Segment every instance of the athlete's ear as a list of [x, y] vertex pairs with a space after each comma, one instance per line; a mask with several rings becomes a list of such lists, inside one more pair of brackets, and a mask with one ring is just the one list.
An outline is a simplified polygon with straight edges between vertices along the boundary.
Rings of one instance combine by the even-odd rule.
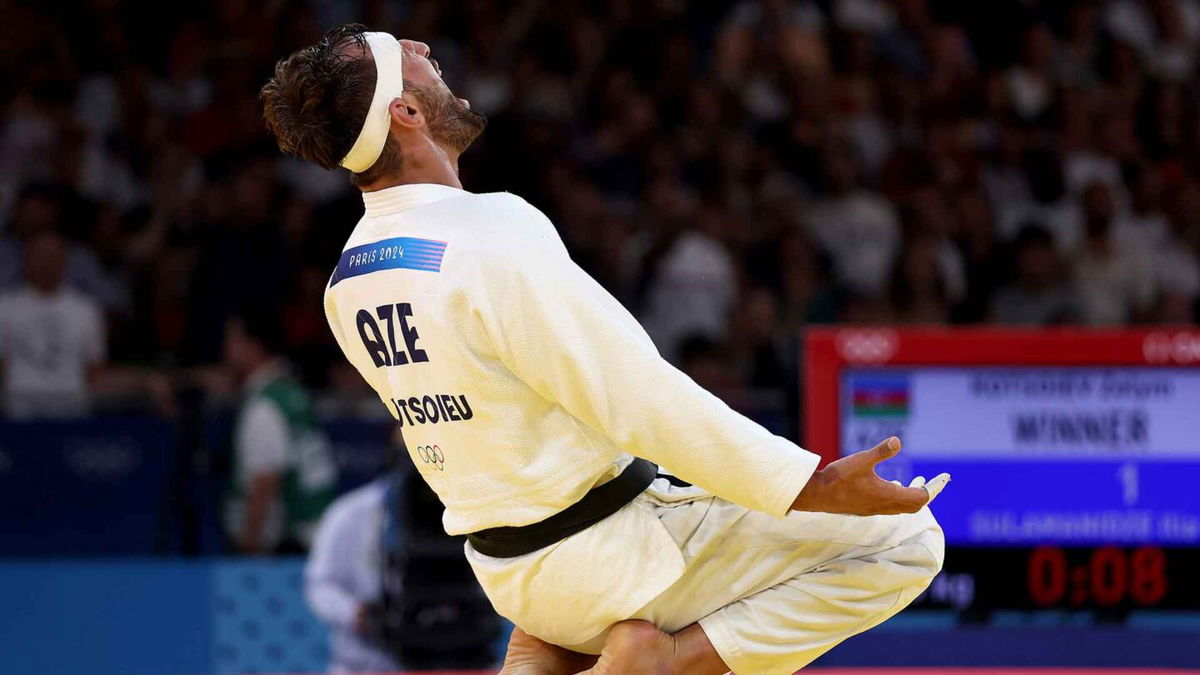
[[403, 127], [412, 128], [417, 128], [425, 125], [425, 120], [422, 111], [417, 107], [406, 97], [394, 99], [391, 104], [389, 110], [393, 121]]

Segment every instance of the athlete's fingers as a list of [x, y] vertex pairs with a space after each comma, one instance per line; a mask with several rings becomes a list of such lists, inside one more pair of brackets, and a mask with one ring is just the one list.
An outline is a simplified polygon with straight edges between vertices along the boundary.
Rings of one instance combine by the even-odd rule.
[[904, 487], [902, 483], [900, 481], [896, 480], [891, 480], [890, 483], [899, 487]]
[[900, 441], [897, 437], [892, 436], [877, 445], [869, 451], [869, 461], [872, 466], [893, 457], [899, 452], [901, 445]]
[[919, 510], [929, 502], [929, 495], [925, 488], [904, 487], [903, 502], [906, 508], [907, 512], [914, 513]]
[[884, 514], [907, 513], [912, 513], [919, 510], [928, 502], [928, 494], [924, 487], [906, 487], [895, 481], [890, 482], [880, 480], [880, 499], [889, 505], [879, 512]]
[[918, 476], [910, 482], [909, 487], [924, 487], [926, 484], [926, 479], [922, 476]]
[[926, 503], [932, 502], [950, 481], [952, 477], [947, 473], [942, 473], [937, 476], [923, 485], [928, 494], [928, 500]]

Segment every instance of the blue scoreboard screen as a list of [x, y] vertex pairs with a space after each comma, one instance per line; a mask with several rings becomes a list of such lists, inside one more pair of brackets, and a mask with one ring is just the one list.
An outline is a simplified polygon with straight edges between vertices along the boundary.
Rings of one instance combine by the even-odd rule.
[[950, 472], [954, 480], [931, 507], [948, 540], [945, 568], [918, 602], [923, 607], [958, 610], [961, 621], [986, 621], [997, 612], [1080, 611], [1098, 621], [1130, 621], [1148, 611], [1194, 611], [1200, 607], [1200, 370], [1200, 331], [1186, 329], [1070, 330], [864, 326], [809, 329], [804, 338], [804, 414], [806, 446], [829, 460], [871, 447], [892, 434], [903, 440], [903, 452], [878, 467], [881, 476], [906, 482], [915, 476]]
[[970, 545], [1101, 544], [1200, 546], [1200, 369], [1153, 367], [969, 367], [846, 368], [841, 373], [841, 454], [870, 447], [890, 435], [900, 436], [905, 448], [897, 458], [880, 466], [880, 473], [898, 480], [950, 471], [955, 481], [936, 503], [935, 511], [950, 544]]

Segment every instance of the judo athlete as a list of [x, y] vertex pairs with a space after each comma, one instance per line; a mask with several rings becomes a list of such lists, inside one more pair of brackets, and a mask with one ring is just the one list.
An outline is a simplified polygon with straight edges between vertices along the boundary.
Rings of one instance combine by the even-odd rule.
[[739, 415], [661, 358], [645, 331], [613, 297], [572, 262], [551, 221], [523, 199], [508, 193], [474, 194], [461, 188], [457, 160], [484, 128], [486, 119], [448, 89], [427, 45], [348, 24], [280, 62], [262, 92], [266, 121], [281, 149], [329, 169], [344, 168], [363, 193], [365, 213], [351, 234], [325, 293], [327, 319], [343, 352], [398, 420], [413, 462], [445, 505], [443, 525], [447, 533], [467, 535], [466, 556], [495, 609], [516, 625], [503, 672], [526, 673], [791, 673], [841, 641], [886, 620], [916, 598], [942, 567], [943, 535], [926, 505], [950, 479], [945, 475], [906, 487], [879, 479], [873, 466], [900, 451], [895, 437], [817, 470], [818, 457]]

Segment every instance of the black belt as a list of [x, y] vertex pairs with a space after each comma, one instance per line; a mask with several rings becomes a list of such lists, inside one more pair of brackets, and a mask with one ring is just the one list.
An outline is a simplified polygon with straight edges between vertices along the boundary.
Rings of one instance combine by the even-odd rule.
[[467, 539], [477, 552], [495, 558], [512, 558], [536, 551], [573, 535], [608, 517], [632, 501], [652, 483], [657, 474], [657, 465], [636, 457], [618, 476], [586, 493], [581, 500], [562, 511], [539, 522], [519, 527], [496, 527], [468, 534]]

